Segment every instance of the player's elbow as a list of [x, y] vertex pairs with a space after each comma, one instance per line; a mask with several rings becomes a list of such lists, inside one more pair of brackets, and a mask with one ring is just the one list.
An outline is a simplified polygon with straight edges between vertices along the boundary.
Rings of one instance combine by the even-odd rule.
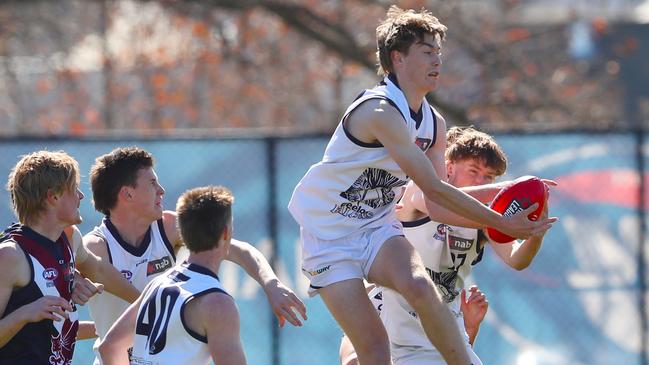
[[517, 271], [521, 271], [529, 267], [531, 262], [514, 262], [509, 265], [513, 268], [513, 269]]
[[107, 339], [105, 339], [100, 342], [98, 349], [99, 355], [105, 364], [106, 360], [111, 358], [111, 353], [114, 353], [115, 349], [113, 348], [115, 347], [113, 343]]

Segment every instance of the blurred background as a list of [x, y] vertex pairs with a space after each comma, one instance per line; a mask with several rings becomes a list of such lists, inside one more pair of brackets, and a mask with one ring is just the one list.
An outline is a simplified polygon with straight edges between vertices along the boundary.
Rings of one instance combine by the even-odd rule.
[[[65, 150], [79, 160], [82, 170], [84, 233], [100, 222], [101, 216], [93, 210], [87, 176], [94, 158], [118, 146], [139, 145], [157, 157], [156, 171], [166, 191], [165, 206], [171, 210], [182, 191], [205, 184], [223, 184], [235, 193], [235, 238], [251, 242], [267, 256], [282, 279], [305, 301], [310, 316], [304, 327], [278, 329], [260, 287], [233, 265], [223, 265], [220, 276], [237, 301], [242, 318], [242, 337], [249, 365], [337, 365], [340, 331], [319, 298], [308, 299], [299, 261], [298, 228], [285, 207], [294, 186], [310, 165], [318, 161], [342, 112], [362, 89], [376, 84], [374, 29], [392, 2], [377, 0], [227, 0], [121, 1], [77, 0], [37, 1], [25, 0], [0, 2], [0, 174], [5, 177], [21, 155], [38, 149]], [[429, 8], [449, 29], [443, 52], [441, 87], [428, 97], [451, 125], [471, 125], [494, 134], [510, 157], [507, 179], [530, 173], [555, 180], [561, 184], [551, 192], [550, 213], [562, 219], [548, 234], [535, 262], [522, 273], [506, 268], [489, 249], [472, 278], [489, 297], [490, 309], [474, 348], [488, 365], [649, 364], [647, 265], [647, 170], [649, 111], [649, 0], [459, 0], [455, 1], [394, 1], [403, 8]], [[74, 365], [92, 363], [91, 340], [77, 343]], [[14, 221], [5, 189], [0, 192], [0, 223], [5, 226]]]

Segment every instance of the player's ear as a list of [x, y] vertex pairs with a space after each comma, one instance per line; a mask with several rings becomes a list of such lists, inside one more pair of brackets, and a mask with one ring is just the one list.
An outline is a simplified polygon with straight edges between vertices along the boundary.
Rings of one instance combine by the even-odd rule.
[[449, 160], [448, 159], [445, 163], [446, 165], [446, 169], [447, 177], [453, 176], [452, 175], [454, 171], [455, 167], [455, 166], [453, 162]]
[[232, 237], [233, 229], [232, 224], [228, 224], [223, 231], [221, 238], [225, 241], [229, 241]]
[[125, 186], [122, 186], [120, 190], [119, 195], [123, 198], [127, 200], [130, 200], [132, 197], [129, 187]]
[[400, 52], [396, 50], [392, 50], [390, 53], [390, 55], [393, 67], [394, 66], [399, 65], [403, 63], [403, 54]]
[[47, 202], [51, 204], [56, 202], [58, 199], [58, 194], [55, 193], [52, 189], [48, 189], [46, 193], [46, 198]]

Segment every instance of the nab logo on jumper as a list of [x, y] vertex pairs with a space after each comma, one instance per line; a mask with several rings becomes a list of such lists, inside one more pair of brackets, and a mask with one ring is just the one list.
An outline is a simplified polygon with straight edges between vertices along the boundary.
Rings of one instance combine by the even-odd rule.
[[148, 276], [162, 272], [163, 272], [167, 269], [172, 267], [173, 263], [172, 259], [168, 256], [166, 256], [160, 259], [148, 262], [147, 267], [147, 276]]

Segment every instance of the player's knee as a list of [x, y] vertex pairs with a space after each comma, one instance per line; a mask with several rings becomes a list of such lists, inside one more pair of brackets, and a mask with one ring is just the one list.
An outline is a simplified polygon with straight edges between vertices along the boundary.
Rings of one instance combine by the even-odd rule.
[[432, 296], [436, 295], [432, 282], [428, 279], [424, 277], [419, 276], [415, 276], [406, 282], [406, 283], [401, 289], [400, 293], [413, 307], [417, 307], [417, 304], [420, 303], [426, 304], [430, 301]]

